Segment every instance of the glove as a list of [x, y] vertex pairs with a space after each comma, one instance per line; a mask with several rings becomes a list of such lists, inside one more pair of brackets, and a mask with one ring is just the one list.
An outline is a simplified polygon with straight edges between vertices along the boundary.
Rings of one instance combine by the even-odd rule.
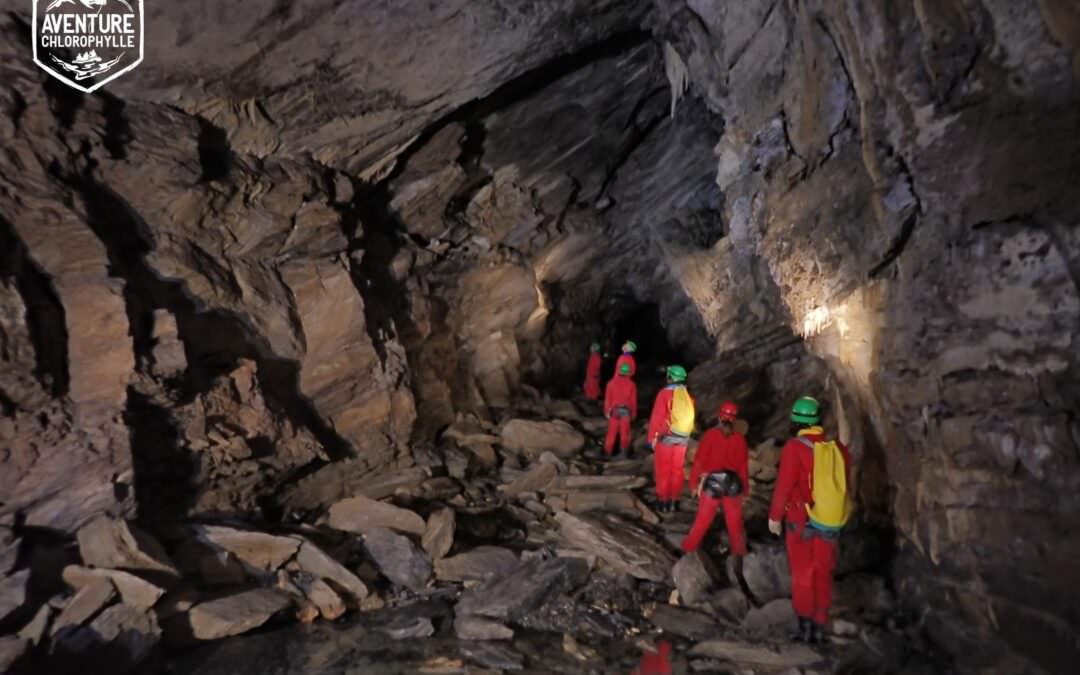
[[768, 528], [771, 533], [776, 536], [780, 536], [782, 532], [782, 525], [780, 521], [774, 520], [768, 520]]

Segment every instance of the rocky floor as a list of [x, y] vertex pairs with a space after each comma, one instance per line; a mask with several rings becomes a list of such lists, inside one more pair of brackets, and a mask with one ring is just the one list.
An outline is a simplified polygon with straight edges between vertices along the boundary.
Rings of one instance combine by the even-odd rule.
[[648, 672], [648, 662], [667, 662], [674, 672], [940, 672], [947, 667], [921, 645], [920, 626], [901, 614], [884, 575], [888, 535], [867, 526], [854, 527], [842, 545], [836, 605], [826, 644], [816, 649], [787, 642], [792, 618], [783, 548], [762, 534], [764, 504], [775, 476], [775, 442], [765, 441], [753, 454], [753, 494], [747, 511], [752, 544], [741, 585], [727, 564], [721, 525], [701, 552], [680, 558], [678, 545], [692, 521], [694, 504], [686, 498], [677, 513], [660, 516], [651, 507], [650, 456], [639, 440], [628, 457], [604, 458], [600, 446], [605, 425], [589, 403], [536, 398], [526, 402], [496, 424], [464, 416], [444, 431], [436, 448], [416, 447], [412, 465], [372, 472], [342, 461], [298, 481], [283, 497], [281, 522], [180, 522], [140, 524], [102, 517], [81, 528], [74, 543], [6, 523], [0, 602], [4, 672], [124, 672], [213, 675], [231, 673], [344, 673]]

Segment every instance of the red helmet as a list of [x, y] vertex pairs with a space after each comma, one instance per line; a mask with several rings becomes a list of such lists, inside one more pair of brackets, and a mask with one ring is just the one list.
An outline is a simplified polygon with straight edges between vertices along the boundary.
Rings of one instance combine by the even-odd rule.
[[721, 420], [728, 421], [734, 421], [738, 414], [738, 407], [734, 402], [726, 401], [720, 406], [718, 415]]

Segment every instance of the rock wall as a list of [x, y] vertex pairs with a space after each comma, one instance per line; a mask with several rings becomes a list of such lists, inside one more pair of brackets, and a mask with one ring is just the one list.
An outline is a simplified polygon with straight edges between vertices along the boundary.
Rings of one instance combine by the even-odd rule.
[[1080, 548], [1054, 532], [1067, 532], [1077, 513], [1077, 311], [1080, 306], [1076, 265], [1078, 211], [1068, 192], [1078, 168], [1077, 73], [1066, 28], [1077, 18], [1059, 2], [771, 2], [727, 4], [687, 1], [661, 2], [655, 32], [671, 41], [690, 72], [690, 90], [728, 123], [716, 151], [727, 216], [742, 251], [765, 264], [793, 328], [829, 366], [849, 420], [868, 419], [863, 446], [884, 448], [883, 465], [903, 557], [900, 588], [943, 644], [991, 663], [1013, 652], [1053, 672], [1076, 660], [1075, 592], [1064, 571], [1077, 565]]

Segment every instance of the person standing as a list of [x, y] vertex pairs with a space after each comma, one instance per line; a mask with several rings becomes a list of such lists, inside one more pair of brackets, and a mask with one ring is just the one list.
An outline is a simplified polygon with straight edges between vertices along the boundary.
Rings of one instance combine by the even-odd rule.
[[586, 398], [594, 401], [600, 398], [601, 390], [600, 386], [602, 363], [600, 343], [594, 342], [590, 346], [590, 355], [587, 362], [586, 375], [584, 386], [584, 393]]
[[796, 436], [788, 441], [782, 449], [778, 476], [769, 511], [769, 530], [778, 537], [784, 529], [792, 583], [792, 604], [800, 625], [793, 639], [804, 642], [821, 642], [832, 599], [833, 574], [837, 558], [837, 539], [851, 512], [850, 492], [851, 462], [848, 449], [838, 441], [830, 440], [820, 425], [820, 404], [813, 397], [801, 397], [793, 405], [791, 419], [796, 426]]
[[[743, 526], [742, 509], [743, 499], [749, 495], [748, 462], [748, 449], [745, 437], [733, 429], [739, 410], [734, 402], [728, 401], [719, 406], [719, 424], [705, 432], [698, 447], [691, 470], [690, 483], [699, 499], [698, 508], [692, 528], [682, 544], [683, 551], [689, 553], [698, 549], [717, 512], [722, 505], [729, 538], [731, 555], [741, 557], [747, 554], [745, 531]], [[724, 471], [734, 472], [739, 478], [742, 489], [739, 495], [718, 497], [702, 490], [708, 474]]]
[[654, 451], [654, 475], [660, 512], [674, 512], [683, 487], [686, 449], [694, 426], [694, 402], [685, 385], [687, 374], [683, 366], [671, 365], [666, 370], [667, 385], [656, 397], [650, 418], [647, 435], [649, 445]]
[[637, 388], [631, 376], [633, 371], [630, 364], [624, 363], [618, 367], [618, 372], [606, 385], [604, 405], [604, 412], [609, 422], [604, 447], [605, 455], [611, 457], [617, 437], [620, 443], [620, 452], [626, 452], [630, 449], [631, 433], [631, 424], [637, 415]]

